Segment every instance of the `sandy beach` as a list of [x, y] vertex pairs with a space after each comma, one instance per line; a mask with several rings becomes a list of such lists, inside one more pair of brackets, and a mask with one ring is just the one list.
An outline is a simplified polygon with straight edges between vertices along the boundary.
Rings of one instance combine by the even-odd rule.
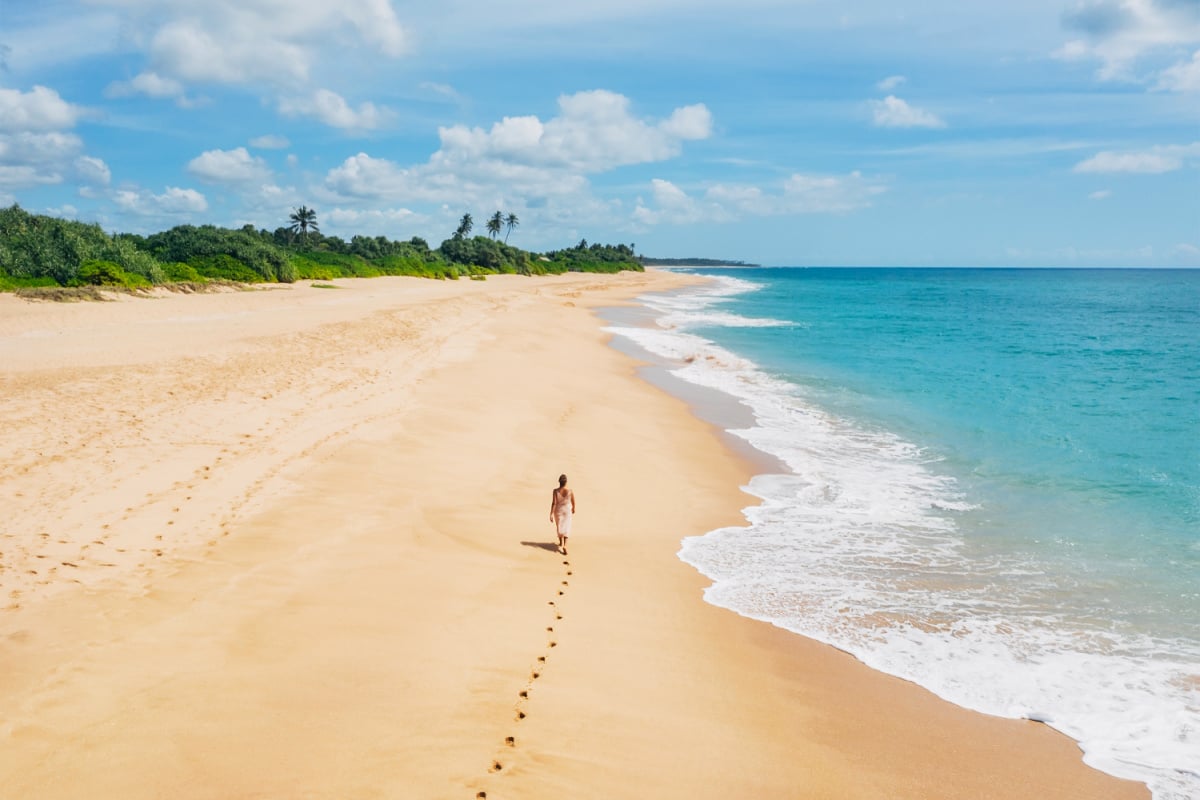
[[[682, 402], [637, 377], [635, 360], [609, 346], [595, 310], [696, 279], [655, 271], [642, 274], [490, 277], [486, 282], [380, 278], [237, 292], [45, 305], [0, 294], [0, 498], [6, 511], [0, 534], [0, 798], [1079, 798], [1147, 798], [1146, 788], [1087, 768], [1075, 743], [1038, 723], [993, 718], [960, 709], [909, 683], [872, 671], [839, 651], [703, 603], [704, 579], [675, 556], [681, 538], [739, 522], [751, 498], [739, 490], [755, 469]], [[555, 551], [548, 495], [562, 471], [579, 497], [569, 557]]]

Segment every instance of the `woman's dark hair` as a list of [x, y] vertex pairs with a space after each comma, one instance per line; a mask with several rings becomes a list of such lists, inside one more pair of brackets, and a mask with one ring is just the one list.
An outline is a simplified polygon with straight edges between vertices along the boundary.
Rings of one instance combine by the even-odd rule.
[[560, 488], [566, 485], [567, 481], [567, 477], [565, 474], [561, 474], [558, 479], [558, 481]]

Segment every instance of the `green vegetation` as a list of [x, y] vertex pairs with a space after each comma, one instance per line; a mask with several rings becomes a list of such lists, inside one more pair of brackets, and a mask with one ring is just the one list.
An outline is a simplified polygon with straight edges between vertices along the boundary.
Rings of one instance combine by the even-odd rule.
[[473, 227], [473, 221], [471, 213], [465, 213], [460, 220], [460, 223], [453, 235], [454, 238], [464, 238], [469, 234]]
[[642, 257], [640, 262], [647, 266], [694, 266], [717, 267], [756, 267], [760, 265], [741, 261], [704, 258], [660, 258]]
[[138, 247], [133, 238], [107, 235], [99, 226], [28, 213], [16, 205], [0, 210], [0, 290], [37, 286], [77, 286], [92, 282], [79, 273], [87, 262], [108, 262], [118, 267], [119, 272], [106, 274], [140, 277], [146, 283], [161, 283], [165, 278], [158, 260]]
[[624, 245], [588, 244], [585, 239], [573, 248], [549, 252], [545, 254], [550, 261], [545, 272], [583, 271], [612, 273], [629, 269], [643, 270], [642, 265], [636, 259], [632, 245]]
[[300, 233], [303, 242], [307, 243], [308, 234], [310, 230], [315, 233], [319, 233], [315, 210], [302, 205], [289, 216], [291, 223], [288, 230], [293, 234]]
[[287, 251], [250, 226], [235, 230], [225, 229], [210, 225], [201, 226], [181, 225], [139, 240], [141, 247], [160, 262], [181, 262], [190, 266], [203, 278], [216, 278], [247, 283], [264, 282], [294, 282], [297, 278], [296, 269]]
[[491, 238], [496, 239], [503, 227], [504, 214], [498, 209], [489, 219], [486, 225], [489, 234]]
[[[148, 236], [106, 233], [97, 225], [32, 214], [15, 205], [0, 210], [0, 292], [47, 287], [92, 287], [136, 291], [158, 285], [177, 286], [189, 292], [210, 284], [243, 284], [400, 275], [445, 279], [501, 273], [532, 275], [572, 271], [607, 272], [642, 269], [631, 245], [588, 245], [585, 240], [573, 248], [538, 254], [508, 245], [507, 238], [520, 223], [516, 214], [497, 211], [487, 221], [488, 236], [469, 236], [474, 226], [471, 213], [464, 214], [452, 236], [434, 250], [424, 239], [393, 240], [383, 236], [355, 236], [348, 241], [320, 233], [316, 211], [302, 205], [289, 216], [289, 225], [269, 232], [248, 225], [239, 229], [183, 225]], [[92, 289], [59, 295], [76, 298], [96, 295]]]

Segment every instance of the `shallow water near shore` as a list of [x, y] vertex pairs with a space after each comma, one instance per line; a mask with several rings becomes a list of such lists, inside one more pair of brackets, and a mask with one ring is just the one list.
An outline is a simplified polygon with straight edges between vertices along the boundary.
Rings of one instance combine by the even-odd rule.
[[716, 422], [788, 467], [753, 479], [748, 489], [763, 502], [747, 510], [748, 528], [723, 529], [686, 540], [680, 556], [715, 581], [707, 600], [847, 650], [872, 667], [915, 681], [959, 705], [1002, 716], [1043, 720], [1079, 741], [1090, 764], [1115, 775], [1147, 781], [1156, 798], [1200, 798], [1200, 359], [1194, 335], [1200, 328], [1200, 271], [742, 269], [699, 271], [716, 279], [704, 287], [642, 298], [654, 321], [611, 319], [610, 331], [650, 353], [677, 379], [737, 397], [753, 418], [715, 410]]

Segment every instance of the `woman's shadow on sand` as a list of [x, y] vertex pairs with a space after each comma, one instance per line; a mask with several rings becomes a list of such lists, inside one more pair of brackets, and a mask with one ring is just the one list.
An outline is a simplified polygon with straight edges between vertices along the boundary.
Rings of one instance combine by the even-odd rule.
[[557, 543], [550, 542], [520, 541], [523, 546], [531, 547], [545, 550], [556, 553], [560, 552]]

